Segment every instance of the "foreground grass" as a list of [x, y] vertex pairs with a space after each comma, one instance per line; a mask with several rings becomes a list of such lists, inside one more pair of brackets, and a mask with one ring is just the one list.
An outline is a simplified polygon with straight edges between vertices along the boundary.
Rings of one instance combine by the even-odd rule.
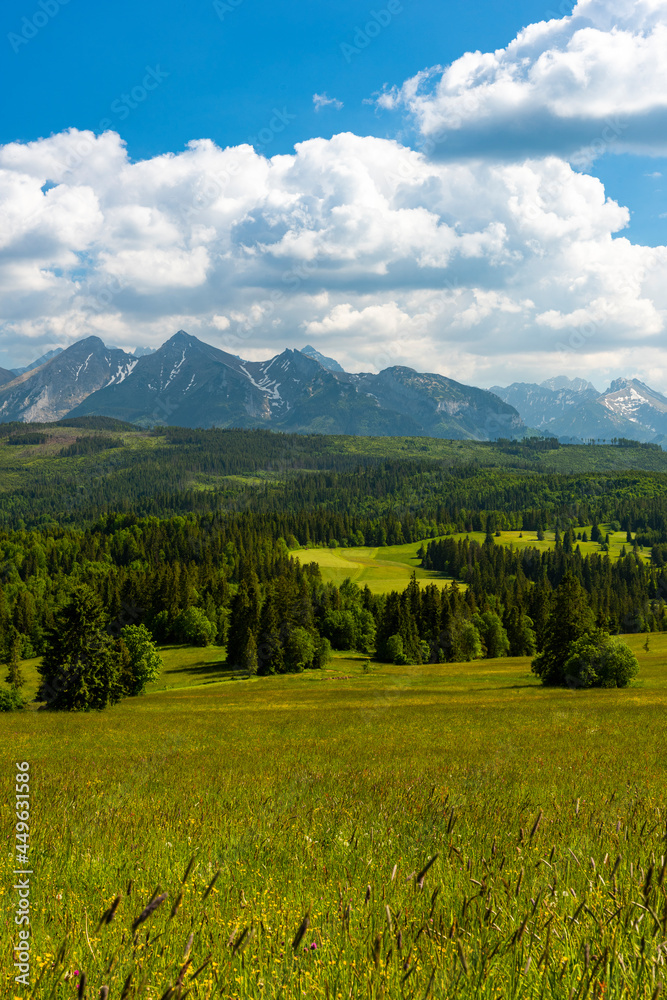
[[[14, 760], [29, 760], [34, 777], [32, 843], [33, 986], [28, 992], [13, 988], [9, 951], [13, 930], [11, 839], [3, 852], [3, 996], [74, 997], [81, 970], [87, 974], [89, 998], [105, 983], [113, 998], [210, 997], [484, 997], [657, 997], [667, 939], [667, 898], [665, 893], [667, 636], [652, 636], [647, 654], [640, 635], [629, 639], [643, 666], [639, 683], [630, 690], [581, 692], [542, 689], [523, 658], [412, 668], [367, 664], [363, 657], [337, 657], [328, 670], [299, 676], [203, 684], [128, 700], [106, 713], [79, 716], [32, 712], [0, 717], [0, 745], [6, 768], [3, 828], [11, 835], [14, 820], [9, 806]], [[167, 897], [133, 932], [132, 925], [153, 895]], [[188, 677], [190, 650], [174, 650], [172, 666]], [[98, 928], [99, 917], [121, 895], [114, 921]], [[292, 947], [306, 913], [310, 922], [297, 947]]]

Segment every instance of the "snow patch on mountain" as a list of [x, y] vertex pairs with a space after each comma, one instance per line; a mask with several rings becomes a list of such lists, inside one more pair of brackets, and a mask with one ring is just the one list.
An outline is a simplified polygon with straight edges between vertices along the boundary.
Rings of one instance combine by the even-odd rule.
[[131, 361], [126, 364], [119, 364], [117, 372], [115, 373], [107, 384], [108, 385], [120, 384], [125, 378], [129, 376], [138, 362], [138, 358], [136, 361]]

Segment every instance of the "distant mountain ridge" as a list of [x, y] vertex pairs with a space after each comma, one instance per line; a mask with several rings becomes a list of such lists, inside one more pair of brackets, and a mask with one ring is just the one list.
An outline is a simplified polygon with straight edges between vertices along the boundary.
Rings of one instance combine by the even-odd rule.
[[301, 353], [317, 361], [329, 370], [343, 372], [344, 370], [340, 364], [337, 361], [322, 354], [310, 345], [307, 345], [301, 349]]
[[506, 387], [493, 386], [492, 391], [507, 403], [513, 406], [529, 426], [560, 438], [586, 440], [592, 438], [610, 439], [624, 437], [644, 442], [656, 441], [667, 433], [667, 398], [636, 379], [621, 378], [614, 381], [607, 390], [601, 393], [591, 383], [581, 379], [568, 379], [563, 375], [540, 383], [515, 383]]
[[616, 379], [604, 393], [584, 379], [555, 376], [540, 383], [518, 383], [486, 390], [462, 384], [439, 374], [418, 372], [405, 366], [392, 366], [378, 373], [347, 373], [337, 361], [308, 345], [301, 350], [287, 350], [266, 361], [247, 361], [180, 331], [155, 350], [138, 348], [133, 354], [108, 346], [93, 336], [39, 359], [18, 375], [0, 368], [0, 421], [46, 422], [95, 415], [113, 418], [142, 426], [178, 425], [186, 427], [262, 427], [291, 432], [380, 436], [402, 435], [481, 440], [521, 437], [538, 432], [567, 440], [627, 438], [663, 444], [667, 439], [667, 398], [636, 379]]
[[99, 338], [93, 336], [78, 342], [65, 350], [56, 352], [52, 359], [37, 367], [31, 366], [21, 374], [0, 385], [0, 421], [51, 422], [63, 418], [92, 393], [106, 385], [123, 380], [139, 361], [120, 349], [107, 348]]
[[62, 352], [62, 348], [58, 347], [46, 353], [28, 365], [28, 366], [10, 369], [14, 376], [16, 376], [32, 370], [48, 362]]
[[526, 431], [515, 410], [487, 391], [464, 386], [440, 375], [425, 375], [397, 366], [377, 374], [352, 374], [332, 369], [301, 351], [287, 350], [265, 362], [244, 361], [180, 331], [153, 354], [139, 359], [129, 378], [96, 391], [71, 412], [72, 416], [95, 414], [115, 417], [145, 426], [170, 424], [193, 427], [269, 427], [276, 430], [351, 435], [406, 435], [485, 439], [493, 436], [522, 434]]
[[304, 351], [286, 350], [265, 362], [246, 361], [180, 331], [154, 352], [138, 356], [106, 347], [96, 336], [76, 343], [45, 364], [0, 385], [0, 421], [47, 421], [90, 415], [107, 416], [144, 426], [177, 425], [188, 427], [261, 427], [294, 432], [382, 436], [405, 435], [480, 439], [522, 436], [527, 431], [516, 411], [489, 391], [463, 385], [438, 374], [424, 374], [398, 365], [378, 373], [347, 374], [333, 359], [312, 357]]

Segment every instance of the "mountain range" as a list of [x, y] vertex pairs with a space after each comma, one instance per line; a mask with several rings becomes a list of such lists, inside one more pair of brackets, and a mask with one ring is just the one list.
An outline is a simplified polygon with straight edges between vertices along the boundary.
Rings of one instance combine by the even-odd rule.
[[103, 415], [145, 426], [170, 425], [189, 427], [261, 427], [292, 432], [384, 436], [403, 435], [485, 440], [522, 437], [537, 432], [568, 441], [625, 437], [641, 441], [667, 442], [667, 398], [636, 379], [618, 379], [602, 394], [585, 379], [551, 378], [540, 384], [519, 383], [487, 390], [465, 385], [438, 374], [422, 373], [403, 366], [392, 366], [378, 373], [346, 373], [338, 363], [309, 345], [300, 350], [286, 350], [265, 362], [246, 361], [180, 331], [156, 350], [138, 349], [133, 354], [106, 346], [98, 337], [89, 337], [63, 350], [53, 351], [19, 372], [0, 369], [0, 422], [51, 422], [67, 417]]
[[424, 374], [396, 365], [376, 374], [351, 374], [309, 346], [305, 351], [287, 350], [265, 362], [248, 362], [179, 331], [156, 351], [139, 357], [104, 345], [96, 336], [77, 342], [42, 365], [0, 385], [0, 421], [53, 421], [67, 417], [104, 415], [146, 426], [171, 424], [188, 427], [267, 427], [275, 430], [363, 435], [407, 435], [482, 439], [521, 436], [526, 430], [516, 410], [488, 391], [464, 385], [438, 374]]
[[640, 441], [662, 443], [663, 437], [667, 435], [667, 398], [636, 379], [621, 378], [613, 381], [608, 389], [601, 393], [588, 381], [561, 376], [539, 383], [514, 383], [507, 387], [495, 386], [490, 390], [516, 409], [525, 423], [532, 428], [555, 436], [562, 440], [608, 439], [623, 437]]

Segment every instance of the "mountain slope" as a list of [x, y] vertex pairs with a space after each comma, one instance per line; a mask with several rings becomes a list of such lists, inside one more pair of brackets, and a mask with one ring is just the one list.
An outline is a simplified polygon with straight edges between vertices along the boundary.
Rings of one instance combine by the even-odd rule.
[[613, 382], [608, 390], [598, 399], [598, 403], [615, 417], [629, 422], [654, 435], [667, 433], [667, 398], [636, 379], [618, 379]]
[[8, 382], [13, 380], [16, 376], [14, 372], [0, 367], [0, 386]]
[[[272, 388], [276, 383], [262, 369], [261, 364], [252, 364], [202, 342], [180, 330], [156, 351], [137, 360], [131, 377], [119, 384], [110, 385], [91, 395], [71, 412], [71, 416], [94, 414], [110, 416], [147, 426], [158, 425], [173, 425], [193, 427], [228, 426], [239, 420], [236, 426], [250, 426], [254, 418], [259, 421], [270, 416], [271, 404], [279, 398]], [[304, 358], [304, 362], [315, 365]]]
[[515, 408], [528, 426], [548, 431], [553, 434], [567, 433], [561, 429], [561, 424], [568, 424], [570, 416], [574, 413], [581, 414], [587, 404], [595, 401], [599, 394], [592, 384], [581, 379], [571, 380], [564, 377], [558, 377], [539, 384], [527, 383], [514, 383], [507, 387], [494, 386], [491, 390], [507, 403]]
[[32, 422], [45, 421], [55, 421], [69, 414], [74, 407], [104, 385], [122, 382], [129, 374], [137, 362], [122, 350], [106, 348], [98, 337], [89, 337], [56, 354], [51, 360], [37, 368], [32, 368], [0, 386], [0, 422], [17, 421]]

